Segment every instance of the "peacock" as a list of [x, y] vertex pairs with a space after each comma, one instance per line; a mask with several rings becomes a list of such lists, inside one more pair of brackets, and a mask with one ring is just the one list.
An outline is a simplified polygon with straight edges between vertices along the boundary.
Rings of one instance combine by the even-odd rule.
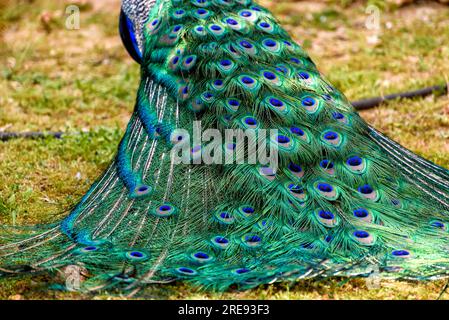
[[[422, 158], [388, 138], [363, 120], [340, 91], [325, 78], [301, 46], [294, 41], [267, 9], [251, 0], [123, 0], [120, 18], [120, 34], [129, 53], [141, 66], [141, 80], [134, 110], [114, 158], [108, 167], [66, 217], [57, 223], [19, 228], [2, 226], [0, 230], [0, 277], [58, 271], [73, 265], [81, 267], [86, 277], [81, 289], [94, 292], [113, 288], [134, 294], [150, 284], [184, 281], [194, 287], [222, 291], [232, 288], [243, 290], [274, 282], [329, 277], [364, 277], [376, 272], [383, 278], [429, 280], [449, 277], [449, 171]], [[256, 143], [266, 156], [253, 157], [257, 152], [250, 147]], [[219, 138], [230, 132], [238, 133], [229, 140]], [[205, 161], [218, 159], [217, 155], [227, 156], [228, 161]], [[195, 139], [196, 132], [203, 132], [201, 139]]]

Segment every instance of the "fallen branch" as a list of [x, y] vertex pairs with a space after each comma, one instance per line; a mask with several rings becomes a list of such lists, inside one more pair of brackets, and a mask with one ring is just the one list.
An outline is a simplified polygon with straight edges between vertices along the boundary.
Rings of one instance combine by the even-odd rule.
[[438, 86], [433, 86], [421, 89], [414, 91], [392, 94], [381, 97], [370, 98], [356, 101], [351, 103], [356, 110], [365, 110], [373, 108], [378, 106], [385, 102], [398, 99], [409, 99], [419, 97], [424, 97], [428, 96], [432, 94], [438, 93], [443, 94], [448, 92], [448, 86], [442, 86], [436, 85]]
[[[388, 101], [399, 99], [409, 99], [419, 97], [425, 97], [435, 93], [439, 94], [443, 94], [448, 92], [448, 85], [438, 85], [421, 89], [414, 91], [392, 94], [384, 96], [365, 99], [352, 102], [352, 104], [356, 110], [365, 110], [373, 108], [378, 106]], [[25, 132], [21, 133], [15, 132], [0, 132], [0, 141], [5, 141], [18, 138], [23, 138], [36, 139], [41, 138], [52, 137], [60, 139], [65, 135], [71, 135], [70, 133], [58, 132]]]

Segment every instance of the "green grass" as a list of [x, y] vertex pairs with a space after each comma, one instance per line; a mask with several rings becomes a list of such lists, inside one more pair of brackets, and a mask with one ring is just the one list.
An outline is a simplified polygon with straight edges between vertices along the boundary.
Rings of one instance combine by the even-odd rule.
[[[0, 223], [20, 225], [54, 221], [79, 199], [111, 159], [132, 110], [139, 78], [139, 69], [126, 54], [117, 35], [118, 0], [110, 0], [82, 6], [81, 30], [65, 30], [64, 25], [65, 1], [42, 0], [22, 1], [0, 0], [0, 36], [4, 39], [0, 49], [0, 130], [10, 131], [59, 130], [86, 133], [61, 139], [0, 141]], [[382, 29], [376, 42], [368, 41], [375, 33], [365, 28], [365, 6], [353, 1], [333, 1], [325, 5], [317, 1], [279, 2], [264, 0], [264, 4], [270, 6], [287, 28], [307, 50], [325, 75], [351, 99], [373, 96], [445, 82], [449, 74], [449, 24], [449, 7], [428, 4], [397, 9], [390, 8], [381, 14]], [[151, 287], [144, 296], [156, 299], [202, 298], [255, 299], [437, 299], [444, 282], [415, 283], [383, 281], [379, 289], [368, 289], [364, 280], [330, 279], [322, 282], [313, 281], [265, 286], [246, 292], [218, 294], [198, 292], [181, 284]], [[431, 97], [412, 101], [396, 101], [377, 109], [363, 112], [363, 117], [376, 127], [409, 148], [440, 165], [449, 167], [449, 97]], [[43, 277], [0, 280], [0, 299], [77, 299], [90, 298], [80, 294], [49, 291], [42, 284], [51, 280]], [[119, 297], [111, 293], [97, 298], [106, 299]]]

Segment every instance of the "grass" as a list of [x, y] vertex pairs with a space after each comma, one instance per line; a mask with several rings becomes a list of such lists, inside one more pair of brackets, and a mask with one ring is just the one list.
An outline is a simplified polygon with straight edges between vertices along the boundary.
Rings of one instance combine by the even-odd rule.
[[[65, 30], [65, 6], [74, 1], [34, 0], [0, 0], [0, 36], [3, 41], [0, 47], [0, 130], [9, 131], [58, 130], [85, 133], [61, 139], [17, 140], [0, 143], [0, 223], [23, 224], [51, 221], [78, 200], [111, 159], [132, 110], [140, 71], [123, 49], [117, 33], [118, 0], [81, 2], [81, 30]], [[449, 7], [435, 4], [414, 5], [399, 9], [385, 7], [381, 14], [381, 32], [371, 31], [365, 27], [366, 7], [359, 2], [347, 1], [330, 1], [325, 4], [317, 1], [288, 2], [264, 0], [298, 41], [304, 45], [324, 74], [352, 100], [445, 82], [449, 74], [449, 24]], [[186, 299], [436, 299], [444, 285], [441, 281], [421, 283], [383, 281], [379, 289], [368, 289], [364, 280], [358, 279], [347, 281], [333, 279], [319, 282], [315, 281], [265, 286], [249, 291], [220, 294], [198, 292], [181, 284], [149, 288], [146, 293], [147, 298]], [[396, 101], [377, 109], [363, 112], [363, 116], [368, 122], [417, 153], [443, 166], [449, 167], [449, 98], [444, 96], [406, 101]], [[51, 279], [42, 277], [0, 280], [0, 299], [79, 299], [90, 298], [80, 294], [48, 291], [41, 285]], [[112, 294], [98, 299], [118, 298]]]

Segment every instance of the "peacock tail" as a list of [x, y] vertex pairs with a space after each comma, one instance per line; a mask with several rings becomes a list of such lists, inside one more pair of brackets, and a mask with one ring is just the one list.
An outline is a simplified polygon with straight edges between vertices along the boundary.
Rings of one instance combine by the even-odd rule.
[[[300, 45], [296, 44], [268, 10], [250, 0], [148, 0], [146, 8], [124, 2], [124, 11], [137, 10], [142, 19], [137, 22], [122, 15], [131, 32], [122, 34], [128, 49], [141, 64], [141, 80], [135, 108], [114, 160], [67, 217], [61, 223], [25, 228], [3, 228], [0, 234], [0, 272], [2, 276], [58, 270], [70, 265], [82, 266], [88, 276], [82, 287], [87, 290], [104, 290], [112, 287], [133, 293], [148, 284], [180, 280], [208, 289], [225, 290], [231, 286], [246, 289], [271, 282], [333, 276], [368, 276], [376, 269], [382, 277], [425, 280], [447, 277], [449, 273], [449, 171], [419, 157], [366, 124], [343, 95], [326, 80]], [[254, 133], [247, 138], [245, 146], [252, 144], [265, 132], [271, 132], [261, 145], [277, 155], [276, 161], [235, 161], [207, 164], [200, 159], [218, 150], [235, 160], [248, 159], [255, 153], [237, 146], [236, 142], [192, 141], [197, 130], [216, 129], [223, 137], [230, 130]], [[178, 163], [173, 155], [178, 151], [182, 152], [183, 163]]]

